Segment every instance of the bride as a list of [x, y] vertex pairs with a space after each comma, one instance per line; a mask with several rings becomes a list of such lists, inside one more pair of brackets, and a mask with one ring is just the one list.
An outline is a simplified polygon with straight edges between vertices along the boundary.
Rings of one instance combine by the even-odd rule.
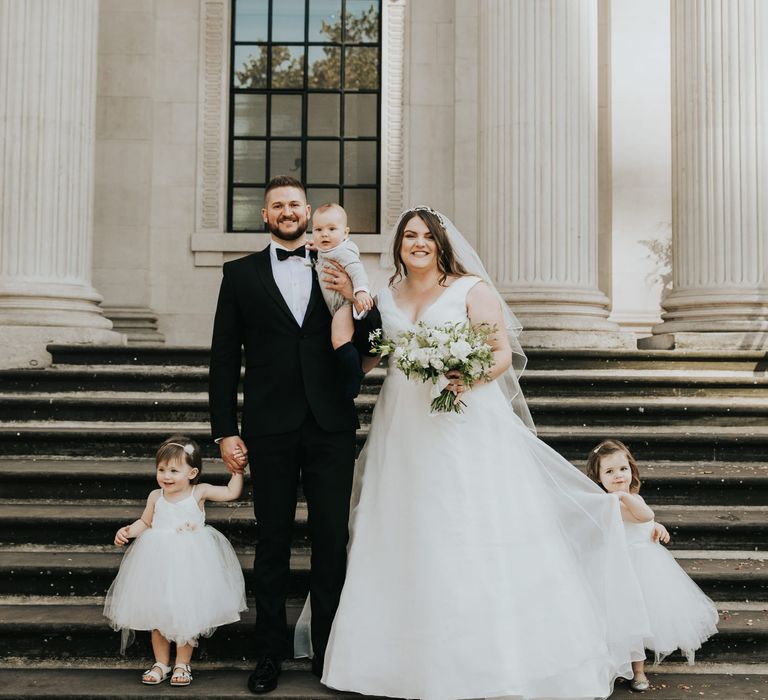
[[468, 389], [457, 376], [448, 375], [449, 387], [467, 404], [462, 414], [429, 414], [431, 385], [409, 380], [391, 363], [374, 412], [369, 437], [358, 462], [350, 522], [350, 540], [346, 581], [327, 647], [322, 682], [329, 687], [366, 694], [427, 700], [511, 696], [518, 698], [606, 698], [617, 675], [631, 677], [630, 661], [644, 657], [642, 641], [646, 622], [640, 595], [627, 556], [618, 503], [536, 437], [516, 380], [525, 358], [515, 337], [520, 329], [488, 277], [477, 255], [447, 218], [427, 207], [405, 211], [396, 228], [393, 245], [395, 274], [378, 298], [385, 336], [392, 338], [422, 322], [431, 326], [466, 321], [496, 325], [499, 330], [490, 338], [496, 362], [488, 381]]

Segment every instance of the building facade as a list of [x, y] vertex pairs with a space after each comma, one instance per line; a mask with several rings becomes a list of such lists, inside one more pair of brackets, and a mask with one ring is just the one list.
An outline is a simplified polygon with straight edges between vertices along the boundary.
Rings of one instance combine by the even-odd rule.
[[208, 344], [222, 263], [264, 247], [268, 236], [259, 230], [260, 198], [269, 175], [287, 171], [307, 181], [313, 204], [336, 198], [350, 210], [353, 232], [375, 284], [384, 284], [388, 276], [380, 261], [391, 228], [404, 207], [425, 203], [448, 214], [479, 251], [501, 291], [525, 325], [524, 344], [542, 347], [752, 349], [763, 347], [768, 330], [768, 94], [768, 8], [754, 0], [223, 0], [0, 0], [0, 165], [0, 333], [6, 339], [0, 366], [45, 365], [45, 342]]

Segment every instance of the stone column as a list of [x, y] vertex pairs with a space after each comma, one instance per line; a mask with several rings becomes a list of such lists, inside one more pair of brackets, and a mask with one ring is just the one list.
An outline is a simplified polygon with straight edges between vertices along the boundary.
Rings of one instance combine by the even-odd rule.
[[663, 303], [662, 323], [653, 329], [655, 335], [642, 344], [648, 347], [706, 349], [764, 349], [768, 344], [768, 47], [768, 8], [763, 0], [676, 0], [671, 4], [673, 144], [672, 175], [673, 197], [673, 289]]
[[0, 0], [0, 203], [0, 337], [4, 338], [0, 355], [0, 367], [43, 366], [51, 361], [44, 345], [51, 342], [124, 343], [124, 337], [110, 330], [111, 324], [98, 309], [101, 298], [91, 285], [92, 213], [98, 0]]
[[479, 82], [480, 110], [479, 220], [478, 245], [482, 256], [501, 291], [526, 328], [522, 342], [529, 347], [635, 347], [634, 338], [609, 321], [609, 298], [598, 288], [597, 75], [597, 0], [485, 0], [480, 6], [479, 28], [480, 50]]

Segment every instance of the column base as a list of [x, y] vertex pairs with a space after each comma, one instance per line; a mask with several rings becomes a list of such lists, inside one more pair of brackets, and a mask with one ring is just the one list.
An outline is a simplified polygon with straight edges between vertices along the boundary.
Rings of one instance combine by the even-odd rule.
[[0, 335], [3, 339], [2, 351], [0, 351], [0, 369], [43, 368], [51, 365], [52, 358], [46, 347], [50, 344], [126, 345], [126, 337], [122, 334], [109, 330], [94, 328], [76, 328], [39, 326], [0, 325]]
[[631, 332], [591, 330], [524, 330], [519, 339], [523, 348], [550, 349], [629, 349], [633, 350], [637, 348], [636, 336]]
[[764, 350], [768, 351], [768, 332], [742, 331], [738, 332], [692, 332], [660, 333], [649, 337], [641, 338], [636, 342], [639, 349], [660, 350], [726, 350], [735, 351]]

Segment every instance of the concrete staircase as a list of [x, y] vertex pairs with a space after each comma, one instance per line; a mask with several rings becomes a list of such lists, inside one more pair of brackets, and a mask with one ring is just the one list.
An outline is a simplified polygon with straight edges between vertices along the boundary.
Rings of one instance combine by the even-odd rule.
[[[0, 697], [159, 697], [173, 690], [139, 685], [136, 672], [150, 656], [147, 635], [140, 635], [126, 657], [118, 656], [119, 638], [104, 623], [101, 613], [104, 593], [115, 574], [122, 552], [110, 544], [116, 528], [137, 516], [153, 482], [153, 454], [160, 441], [174, 432], [191, 435], [205, 447], [205, 479], [225, 481], [225, 472], [207, 435], [207, 353], [196, 349], [53, 347], [54, 365], [46, 370], [0, 371], [0, 654]], [[672, 699], [680, 697], [768, 698], [768, 459], [768, 363], [761, 353], [721, 355], [672, 352], [532, 352], [523, 385], [542, 438], [582, 468], [588, 449], [605, 436], [627, 441], [641, 462], [644, 495], [673, 536], [671, 546], [683, 567], [716, 602], [721, 611], [720, 633], [703, 647], [692, 670], [673, 657], [651, 673], [653, 688], [644, 695]], [[203, 640], [195, 657], [196, 680], [184, 697], [245, 697], [252, 612], [242, 622], [220, 629], [210, 640]], [[207, 520], [230, 538], [250, 579], [253, 519], [249, 502], [209, 506]], [[308, 585], [308, 548], [305, 508], [299, 507], [292, 567], [290, 618], [295, 620]], [[304, 663], [291, 663], [276, 697], [338, 697], [318, 684]], [[358, 403], [362, 424], [357, 440], [362, 445], [383, 372], [374, 370]], [[614, 698], [629, 696], [627, 688], [618, 686]]]

